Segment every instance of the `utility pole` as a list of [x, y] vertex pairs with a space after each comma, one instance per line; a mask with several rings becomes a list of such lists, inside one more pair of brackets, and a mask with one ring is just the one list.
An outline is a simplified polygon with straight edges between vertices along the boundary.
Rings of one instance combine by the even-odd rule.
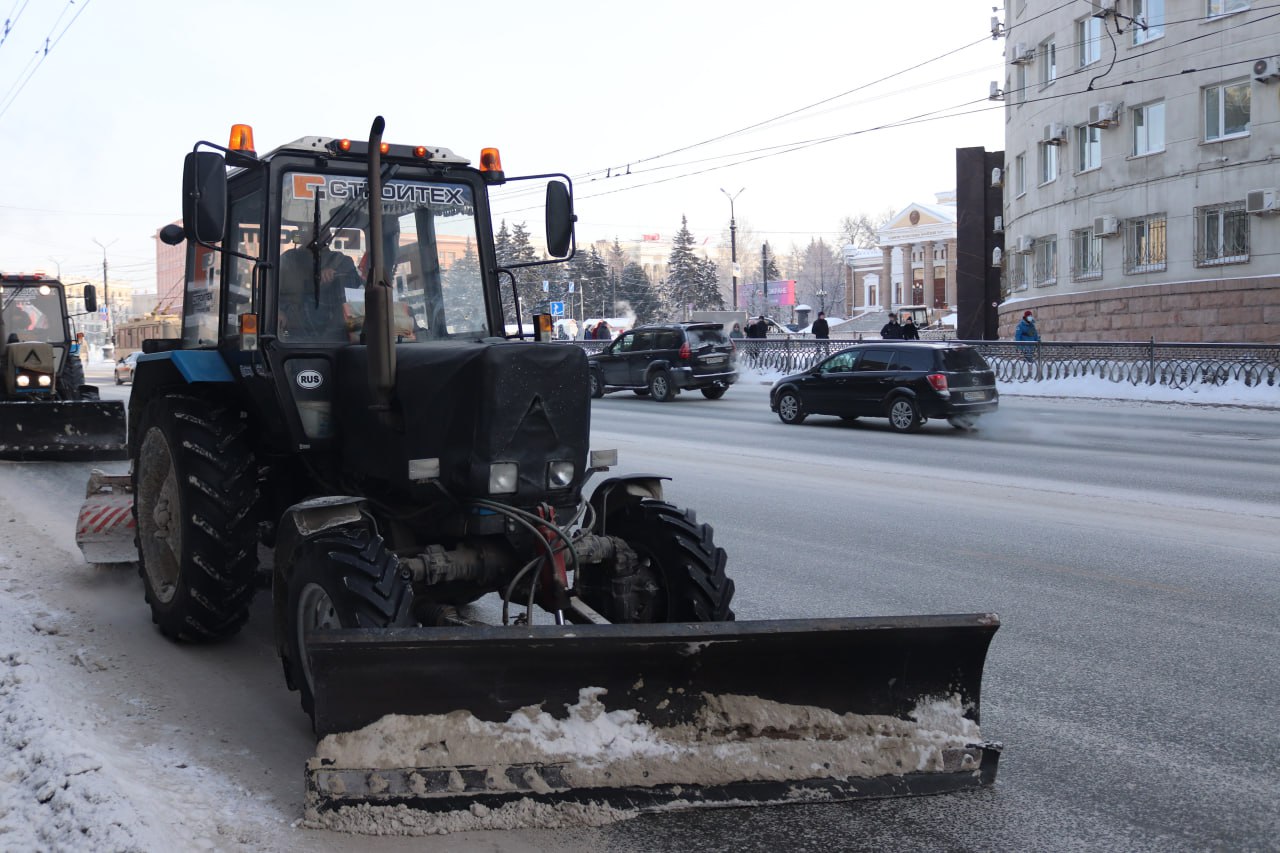
[[107, 248], [119, 240], [113, 240], [105, 245], [94, 237], [93, 242], [103, 249], [103, 304], [105, 311], [105, 337], [104, 346], [109, 345], [114, 349], [114, 336], [108, 286], [108, 271]]
[[731, 196], [723, 187], [719, 190], [729, 198], [731, 210], [730, 232], [731, 238], [732, 306], [734, 310], [738, 310], [739, 305], [738, 298], [738, 267], [736, 253], [736, 220], [734, 212], [734, 200], [745, 190], [745, 186]]
[[763, 313], [767, 305], [768, 261], [769, 249], [767, 241], [762, 244], [762, 281], [761, 296], [762, 300], [761, 313]]

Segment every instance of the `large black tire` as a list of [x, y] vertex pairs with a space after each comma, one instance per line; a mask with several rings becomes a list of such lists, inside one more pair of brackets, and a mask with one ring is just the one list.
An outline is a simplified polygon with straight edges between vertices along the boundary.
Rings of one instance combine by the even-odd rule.
[[670, 374], [665, 370], [657, 370], [650, 376], [648, 387], [650, 394], [655, 401], [662, 402], [669, 402], [675, 398], [677, 391], [672, 382]]
[[314, 719], [314, 695], [305, 638], [308, 632], [339, 628], [372, 628], [403, 627], [411, 624], [412, 591], [410, 579], [402, 573], [398, 558], [387, 550], [381, 537], [361, 524], [323, 533], [301, 544], [296, 551], [288, 580], [285, 620], [286, 649], [282, 661], [288, 686], [301, 692], [301, 706]]
[[58, 383], [58, 396], [65, 400], [81, 400], [81, 387], [85, 385], [85, 378], [83, 364], [78, 356], [68, 353], [65, 357], [66, 361], [61, 377]]
[[593, 398], [600, 398], [604, 396], [605, 390], [603, 379], [597, 370], [589, 370], [589, 380], [590, 396]]
[[142, 420], [139, 451], [133, 473], [140, 574], [153, 620], [165, 636], [182, 641], [203, 642], [221, 639], [236, 633], [248, 619], [249, 606], [256, 590], [257, 554], [257, 468], [247, 424], [236, 411], [204, 399], [182, 396], [166, 396], [150, 401]]
[[725, 571], [727, 559], [724, 550], [714, 545], [712, 528], [706, 524], [698, 524], [693, 511], [680, 509], [668, 503], [654, 500], [643, 500], [626, 506], [607, 517], [606, 532], [624, 540], [648, 565], [649, 578], [658, 588], [653, 608], [634, 621], [653, 623], [732, 621], [734, 616], [730, 606], [735, 588]]

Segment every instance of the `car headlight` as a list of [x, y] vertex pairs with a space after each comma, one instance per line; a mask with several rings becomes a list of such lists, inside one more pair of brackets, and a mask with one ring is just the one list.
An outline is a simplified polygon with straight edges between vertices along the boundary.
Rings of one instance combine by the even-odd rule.
[[547, 480], [549, 489], [566, 488], [572, 483], [575, 471], [574, 463], [570, 461], [556, 460], [548, 463]]
[[490, 464], [489, 483], [489, 494], [510, 494], [517, 492], [518, 476], [518, 465], [513, 462], [498, 462]]

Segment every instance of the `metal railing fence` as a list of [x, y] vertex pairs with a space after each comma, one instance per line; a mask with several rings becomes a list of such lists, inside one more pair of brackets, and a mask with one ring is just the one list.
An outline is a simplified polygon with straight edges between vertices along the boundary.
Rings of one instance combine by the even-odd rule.
[[[1197, 386], [1239, 383], [1248, 386], [1280, 386], [1280, 344], [1192, 343], [1162, 343], [1152, 340], [1148, 342], [1045, 342], [971, 341], [965, 342], [977, 348], [994, 370], [1000, 383], [1033, 382], [1081, 377], [1094, 377], [1114, 382], [1138, 385], [1159, 385], [1180, 390]], [[789, 338], [735, 339], [741, 365], [758, 370], [793, 374], [855, 343], [857, 339], [836, 339]], [[608, 342], [576, 341], [590, 353], [601, 350]]]

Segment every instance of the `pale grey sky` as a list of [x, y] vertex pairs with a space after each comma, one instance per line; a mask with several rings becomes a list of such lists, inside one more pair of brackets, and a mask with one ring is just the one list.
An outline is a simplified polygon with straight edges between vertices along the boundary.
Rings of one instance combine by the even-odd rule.
[[[227, 0], [214, 4], [131, 0], [0, 0], [11, 29], [0, 47], [0, 269], [101, 276], [102, 251], [94, 240], [107, 244], [112, 275], [147, 291], [154, 287], [153, 231], [179, 215], [181, 159], [199, 138], [225, 145], [231, 123], [251, 123], [260, 152], [305, 135], [363, 137], [376, 114], [386, 117], [388, 141], [446, 146], [474, 160], [485, 145], [500, 148], [508, 175], [563, 171], [575, 179], [580, 241], [673, 234], [685, 214], [696, 239], [715, 247], [728, 229], [729, 203], [721, 188], [736, 194], [737, 223], [783, 252], [816, 236], [834, 241], [841, 217], [934, 201], [934, 193], [954, 188], [954, 149], [967, 146], [1002, 147], [1004, 120], [998, 104], [987, 101], [989, 80], [1003, 79], [1002, 42], [990, 39], [991, 5], [963, 0], [924, 0], [913, 5], [801, 1], [779, 4], [649, 2], [628, 6], [587, 2], [453, 4], [388, 0], [375, 4]], [[914, 116], [971, 114], [907, 124]]]

